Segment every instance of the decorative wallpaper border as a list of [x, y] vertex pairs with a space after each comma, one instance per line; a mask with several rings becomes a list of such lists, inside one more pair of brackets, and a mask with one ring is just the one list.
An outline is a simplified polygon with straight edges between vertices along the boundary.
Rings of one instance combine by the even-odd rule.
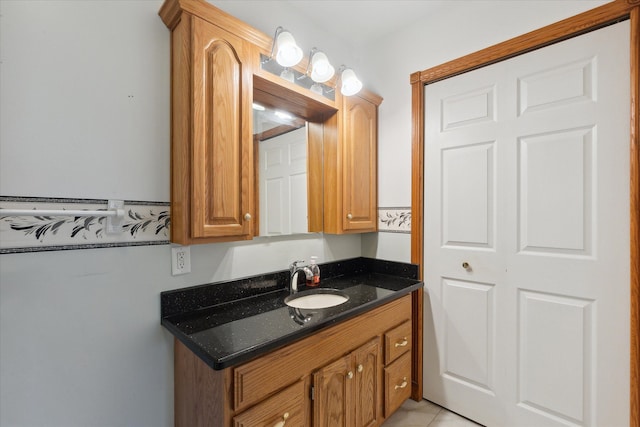
[[170, 210], [168, 202], [124, 201], [125, 216], [122, 227], [122, 233], [110, 234], [106, 231], [106, 217], [97, 216], [45, 216], [41, 215], [27, 216], [6, 216], [2, 214], [2, 209], [71, 210], [106, 210], [108, 201], [95, 199], [44, 198], [30, 197], [18, 197], [0, 196], [0, 254], [113, 247], [169, 244]]
[[378, 231], [381, 232], [401, 233], [410, 234], [411, 232], [411, 207], [378, 207]]
[[[125, 201], [125, 216], [122, 233], [110, 234], [106, 232], [106, 218], [98, 216], [77, 217], [73, 216], [9, 216], [1, 214], [3, 209], [106, 210], [108, 200], [0, 196], [0, 254], [117, 247], [158, 245], [169, 244], [170, 212], [170, 202]], [[411, 207], [378, 207], [378, 224], [379, 232], [411, 234]]]

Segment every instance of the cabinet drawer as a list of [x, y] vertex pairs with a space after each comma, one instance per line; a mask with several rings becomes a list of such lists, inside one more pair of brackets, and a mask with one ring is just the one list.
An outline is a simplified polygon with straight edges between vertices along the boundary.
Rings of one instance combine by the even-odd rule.
[[233, 427], [282, 427], [280, 426], [302, 427], [307, 424], [306, 393], [305, 381], [300, 381], [296, 383], [266, 400], [234, 417], [233, 420]]
[[412, 336], [411, 333], [411, 321], [407, 321], [403, 323], [385, 333], [385, 364], [388, 364], [398, 358], [398, 357], [411, 349]]
[[411, 394], [411, 353], [407, 352], [394, 362], [384, 369], [385, 375], [385, 417], [389, 417], [394, 412], [401, 406], [403, 402], [409, 398]]

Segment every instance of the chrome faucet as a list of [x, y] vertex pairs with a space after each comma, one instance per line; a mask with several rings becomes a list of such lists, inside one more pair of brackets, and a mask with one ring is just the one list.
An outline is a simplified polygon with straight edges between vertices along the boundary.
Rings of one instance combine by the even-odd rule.
[[290, 266], [290, 294], [295, 294], [298, 290], [298, 273], [301, 271], [305, 273], [307, 281], [313, 279], [313, 274], [309, 267], [305, 265], [300, 265], [305, 261], [294, 261]]

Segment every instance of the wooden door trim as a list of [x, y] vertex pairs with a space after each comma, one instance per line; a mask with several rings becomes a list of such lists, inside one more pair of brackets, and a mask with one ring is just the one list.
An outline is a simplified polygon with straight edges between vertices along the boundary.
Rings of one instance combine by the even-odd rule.
[[[423, 196], [424, 192], [424, 86], [466, 72], [514, 57], [603, 27], [629, 18], [631, 31], [630, 74], [631, 95], [630, 152], [630, 426], [640, 425], [640, 268], [640, 0], [615, 0], [604, 5], [476, 52], [429, 69], [411, 74], [410, 81], [412, 88], [412, 207], [411, 262], [419, 265], [419, 275], [423, 278], [424, 244], [423, 240], [424, 220]], [[413, 292], [413, 326], [416, 333], [414, 337], [413, 379], [412, 398], [422, 399], [422, 356], [423, 292]]]

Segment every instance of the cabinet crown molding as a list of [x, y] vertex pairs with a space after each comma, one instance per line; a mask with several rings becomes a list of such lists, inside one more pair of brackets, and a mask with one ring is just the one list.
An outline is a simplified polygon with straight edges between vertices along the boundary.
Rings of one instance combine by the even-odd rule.
[[158, 13], [162, 20], [169, 29], [173, 30], [180, 21], [183, 13], [185, 12], [203, 19], [212, 24], [231, 32], [240, 37], [258, 46], [263, 50], [269, 52], [272, 40], [271, 37], [254, 28], [237, 18], [212, 5], [204, 0], [165, 0]]

